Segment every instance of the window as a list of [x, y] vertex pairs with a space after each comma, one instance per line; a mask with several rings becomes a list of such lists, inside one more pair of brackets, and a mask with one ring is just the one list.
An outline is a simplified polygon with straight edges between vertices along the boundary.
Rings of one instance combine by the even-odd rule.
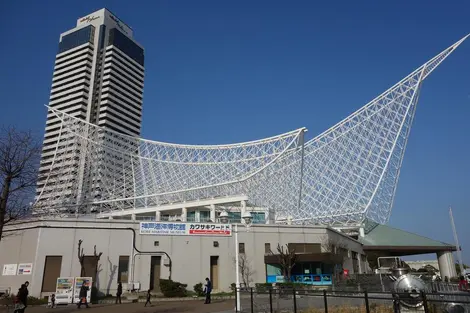
[[218, 241], [214, 241], [213, 244], [214, 247], [219, 247], [219, 242]]
[[69, 34], [63, 36], [59, 44], [58, 54], [74, 48], [79, 46], [88, 42], [92, 43], [94, 36], [94, 27], [91, 25], [83, 28]]
[[118, 269], [118, 273], [117, 280], [121, 282], [127, 282], [128, 280], [129, 260], [129, 256], [120, 256], [119, 259]]
[[154, 246], [159, 246], [159, 241], [154, 241]]
[[289, 251], [290, 251], [294, 250], [296, 254], [308, 253], [309, 254], [317, 253], [321, 253], [321, 244], [315, 243], [289, 243], [288, 245]]
[[112, 45], [116, 47], [124, 53], [129, 57], [139, 64], [143, 66], [144, 64], [144, 50], [135, 43], [129, 38], [116, 28], [110, 29], [108, 40], [108, 45]]
[[271, 250], [270, 243], [265, 243], [265, 254], [267, 254], [271, 253]]
[[239, 252], [240, 254], [244, 254], [245, 252], [245, 244], [243, 243], [239, 243]]

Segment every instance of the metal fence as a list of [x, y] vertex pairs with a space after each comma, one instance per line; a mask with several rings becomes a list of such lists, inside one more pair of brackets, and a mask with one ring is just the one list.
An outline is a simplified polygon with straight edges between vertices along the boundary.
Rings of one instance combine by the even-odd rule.
[[240, 309], [236, 312], [245, 313], [337, 313], [397, 313], [407, 311], [420, 311], [424, 313], [470, 313], [470, 292], [450, 293], [442, 293], [428, 292], [400, 294], [387, 292], [358, 292], [323, 290], [310, 290], [290, 288], [271, 288], [262, 290], [254, 288], [240, 288]]

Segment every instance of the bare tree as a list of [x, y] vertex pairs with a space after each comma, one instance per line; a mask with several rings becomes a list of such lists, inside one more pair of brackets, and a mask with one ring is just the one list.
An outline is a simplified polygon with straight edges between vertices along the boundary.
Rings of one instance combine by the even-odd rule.
[[30, 132], [19, 131], [12, 127], [7, 128], [3, 127], [0, 130], [0, 179], [1, 183], [0, 204], [0, 241], [4, 234], [3, 231], [5, 225], [29, 215], [29, 200], [31, 202], [37, 177], [37, 168], [41, 150], [41, 146]]
[[[245, 253], [243, 253], [239, 255], [239, 271], [242, 278], [242, 281], [245, 287], [248, 287], [253, 280], [253, 276], [255, 273], [251, 265], [251, 263]], [[236, 262], [236, 260], [234, 257], [234, 262]]]
[[84, 250], [81, 246], [83, 242], [83, 240], [79, 239], [78, 244], [78, 259], [81, 267], [80, 274], [81, 277], [85, 277], [86, 275], [86, 271], [84, 263], [85, 263], [85, 259]]
[[97, 253], [96, 249], [96, 245], [94, 245], [94, 252], [92, 256], [88, 256], [92, 258], [92, 263], [94, 267], [94, 273], [87, 273], [85, 263], [86, 255], [84, 254], [84, 250], [82, 247], [83, 240], [79, 239], [78, 244], [78, 254], [77, 254], [81, 269], [79, 274], [83, 277], [85, 277], [90, 274], [93, 279], [93, 283], [95, 286], [96, 282], [96, 276], [99, 272], [99, 262], [103, 252]]
[[282, 246], [278, 243], [277, 248], [277, 254], [276, 254], [271, 251], [270, 252], [271, 255], [274, 255], [278, 257], [278, 260], [284, 277], [289, 281], [291, 280], [291, 272], [296, 263], [297, 257], [296, 252], [295, 254], [295, 249], [289, 249], [289, 247], [286, 243], [286, 247]]

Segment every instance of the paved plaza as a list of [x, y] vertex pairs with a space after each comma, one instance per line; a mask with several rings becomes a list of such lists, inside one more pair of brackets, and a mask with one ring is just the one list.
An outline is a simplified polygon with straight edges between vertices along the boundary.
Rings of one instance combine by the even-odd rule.
[[[234, 305], [234, 300], [217, 300], [207, 306], [201, 301], [190, 301], [168, 302], [157, 302], [150, 306], [144, 307], [144, 303], [133, 303], [117, 305], [99, 305], [101, 304], [91, 305], [89, 309], [84, 308], [78, 309], [75, 305], [61, 306], [53, 309], [42, 306], [28, 307], [25, 312], [30, 313], [57, 313], [80, 312], [82, 311], [92, 313], [186, 313], [216, 313], [229, 311], [233, 311]], [[12, 309], [8, 310], [4, 307], [0, 307], [0, 313], [13, 313]]]

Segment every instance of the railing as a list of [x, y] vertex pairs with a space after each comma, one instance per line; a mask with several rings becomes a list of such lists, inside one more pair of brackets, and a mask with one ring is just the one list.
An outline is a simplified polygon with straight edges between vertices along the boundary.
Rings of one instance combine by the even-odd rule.
[[[302, 288], [274, 287], [269, 289], [245, 288], [240, 288], [240, 308], [235, 312], [266, 313], [282, 312], [295, 313], [318, 313], [322, 312], [329, 313], [372, 313], [376, 312], [387, 313], [399, 313], [411, 308], [427, 313], [455, 312], [470, 313], [470, 292], [450, 293], [404, 293], [400, 294], [387, 292], [356, 292], [306, 289]], [[235, 298], [235, 307], [239, 299]], [[455, 310], [450, 310], [451, 306]]]

